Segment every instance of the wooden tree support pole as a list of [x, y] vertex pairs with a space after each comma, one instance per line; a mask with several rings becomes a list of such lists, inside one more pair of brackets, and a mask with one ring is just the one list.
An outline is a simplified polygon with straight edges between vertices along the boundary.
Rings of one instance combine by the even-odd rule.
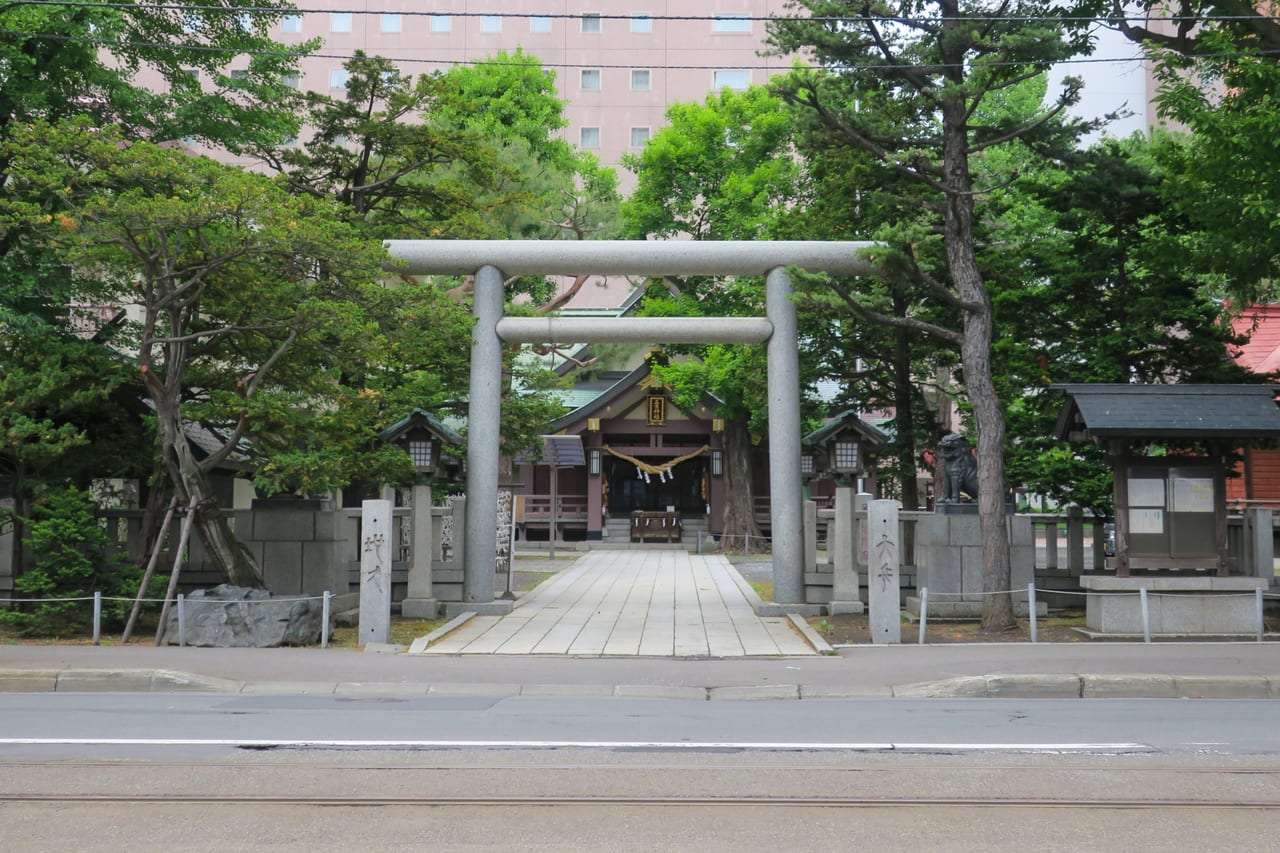
[[122, 636], [121, 643], [127, 644], [131, 636], [140, 612], [146, 591], [153, 576], [155, 568], [177, 505], [178, 498], [175, 494], [171, 500], [160, 527], [133, 606]]
[[186, 518], [184, 520], [178, 546], [175, 552], [172, 572], [166, 593], [154, 641], [155, 646], [160, 646], [164, 631], [165, 624], [171, 601], [176, 590], [179, 577], [181, 563], [194, 521], [195, 514], [199, 498], [193, 495], [188, 505]]

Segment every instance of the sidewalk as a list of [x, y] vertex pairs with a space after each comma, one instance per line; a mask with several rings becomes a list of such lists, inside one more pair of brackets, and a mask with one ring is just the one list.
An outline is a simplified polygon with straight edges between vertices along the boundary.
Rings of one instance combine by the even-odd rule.
[[1026, 644], [850, 647], [828, 656], [688, 660], [636, 657], [622, 659], [536, 656], [428, 656], [306, 648], [230, 649], [168, 647], [0, 646], [0, 692], [165, 691], [209, 691], [265, 694], [515, 696], [620, 696], [700, 700], [745, 699], [811, 700], [866, 697], [1147, 698], [1280, 698], [1280, 647], [1272, 643], [1161, 643], [1078, 645]]

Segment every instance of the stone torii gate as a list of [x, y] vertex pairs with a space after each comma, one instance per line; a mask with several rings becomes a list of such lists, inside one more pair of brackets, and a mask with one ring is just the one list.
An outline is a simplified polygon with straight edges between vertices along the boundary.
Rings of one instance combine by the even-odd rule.
[[[494, 601], [502, 351], [503, 343], [571, 343], [616, 342], [710, 344], [715, 343], [767, 343], [767, 360], [772, 552], [775, 602], [785, 605], [804, 604], [804, 573], [797, 317], [788, 266], [837, 275], [871, 275], [875, 270], [858, 252], [875, 244], [865, 242], [767, 241], [500, 241], [402, 240], [385, 242], [389, 253], [403, 263], [397, 271], [415, 275], [474, 275], [474, 325], [470, 377], [466, 484], [468, 499], [464, 536], [463, 610], [493, 613], [510, 612], [511, 601]], [[766, 279], [766, 318], [620, 318], [504, 317], [504, 279], [512, 275], [578, 275], [584, 273], [603, 275], [684, 276], [763, 275]]]

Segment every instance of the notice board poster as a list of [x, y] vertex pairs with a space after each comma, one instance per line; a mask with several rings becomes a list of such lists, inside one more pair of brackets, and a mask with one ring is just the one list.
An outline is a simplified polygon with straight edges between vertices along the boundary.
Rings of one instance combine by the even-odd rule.
[[1212, 513], [1214, 508], [1214, 479], [1207, 477], [1176, 477], [1172, 478], [1172, 503], [1171, 510], [1177, 512]]

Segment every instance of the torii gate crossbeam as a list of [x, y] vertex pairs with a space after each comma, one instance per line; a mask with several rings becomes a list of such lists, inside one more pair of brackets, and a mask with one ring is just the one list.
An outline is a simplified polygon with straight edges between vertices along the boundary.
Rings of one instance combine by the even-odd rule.
[[[542, 342], [636, 341], [654, 343], [767, 343], [771, 528], [775, 602], [786, 605], [804, 604], [804, 578], [800, 463], [801, 439], [797, 321], [788, 266], [841, 275], [869, 275], [876, 271], [859, 253], [875, 244], [861, 242], [621, 241], [449, 241], [407, 240], [386, 242], [389, 253], [401, 262], [395, 269], [413, 275], [474, 275], [474, 317], [468, 422], [467, 477], [468, 508], [464, 536], [464, 609], [497, 612], [509, 610], [510, 602], [494, 602], [502, 349], [503, 342]], [[577, 275], [581, 274], [662, 276], [671, 275], [765, 275], [767, 318], [641, 318], [570, 321], [564, 318], [504, 318], [504, 278], [513, 275]]]

